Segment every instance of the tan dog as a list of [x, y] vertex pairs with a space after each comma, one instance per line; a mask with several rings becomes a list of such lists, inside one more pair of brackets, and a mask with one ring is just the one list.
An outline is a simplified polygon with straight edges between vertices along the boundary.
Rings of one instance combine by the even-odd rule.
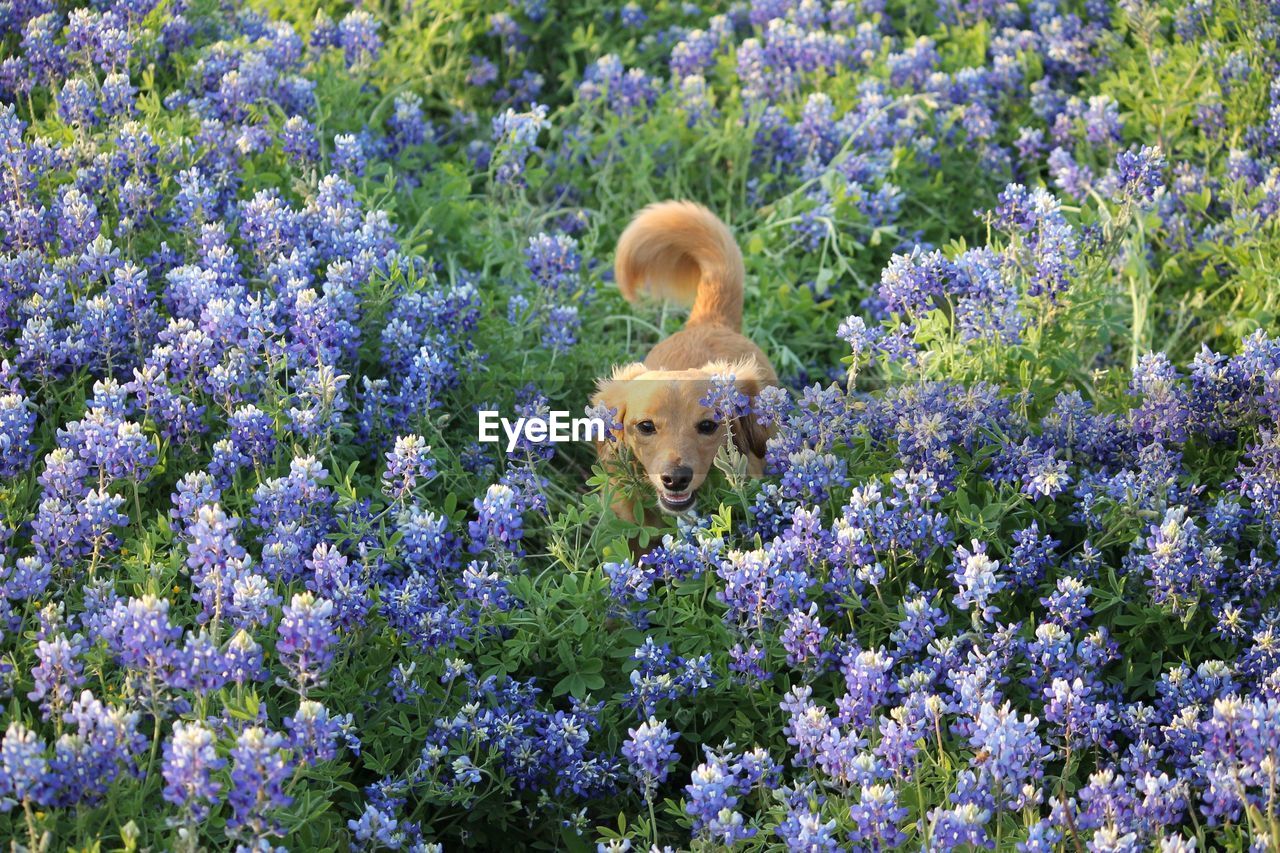
[[[727, 226], [705, 207], [689, 202], [672, 201], [651, 205], [639, 213], [622, 234], [616, 250], [615, 277], [623, 296], [633, 303], [644, 293], [693, 305], [684, 329], [653, 346], [644, 362], [617, 367], [610, 378], [601, 380], [593, 402], [615, 408], [621, 428], [617, 441], [628, 448], [654, 489], [662, 511], [679, 514], [691, 509], [720, 449], [730, 437], [746, 458], [748, 474], [761, 476], [768, 433], [749, 415], [726, 425], [718, 420], [714, 411], [702, 403], [711, 388], [713, 375], [732, 375], [740, 392], [752, 399], [766, 386], [776, 384], [776, 374], [761, 349], [741, 334], [744, 267], [741, 252]], [[616, 443], [602, 442], [596, 445], [603, 459], [616, 459]], [[613, 511], [634, 522], [628, 502], [616, 501]]]

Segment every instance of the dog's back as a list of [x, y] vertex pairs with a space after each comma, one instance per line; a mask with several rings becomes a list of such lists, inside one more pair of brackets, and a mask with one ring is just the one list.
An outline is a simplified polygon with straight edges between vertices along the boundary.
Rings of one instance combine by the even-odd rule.
[[657, 344], [643, 362], [651, 369], [678, 370], [699, 367], [710, 361], [752, 358], [766, 370], [771, 385], [774, 379], [766, 356], [754, 343], [742, 335], [744, 264], [742, 254], [728, 226], [703, 205], [682, 201], [668, 201], [648, 206], [633, 219], [618, 241], [615, 262], [615, 277], [622, 295], [633, 303], [643, 295], [668, 299], [693, 307], [684, 329]]
[[687, 325], [716, 324], [739, 332], [742, 323], [744, 266], [741, 252], [728, 227], [707, 208], [692, 202], [668, 201], [648, 206], [635, 217], [621, 236], [616, 250], [615, 277], [624, 297], [634, 303], [643, 293], [693, 306]]

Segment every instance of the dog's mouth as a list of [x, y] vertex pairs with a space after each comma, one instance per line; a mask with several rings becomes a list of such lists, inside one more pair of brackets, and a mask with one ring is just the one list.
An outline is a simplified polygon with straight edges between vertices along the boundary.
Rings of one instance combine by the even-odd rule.
[[695, 491], [691, 489], [683, 492], [673, 492], [660, 487], [657, 491], [660, 505], [664, 510], [674, 513], [683, 513], [692, 507], [695, 501]]

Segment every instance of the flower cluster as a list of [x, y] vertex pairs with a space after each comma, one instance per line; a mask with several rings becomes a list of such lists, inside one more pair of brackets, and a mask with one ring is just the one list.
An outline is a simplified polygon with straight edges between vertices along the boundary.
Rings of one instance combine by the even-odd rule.
[[[0, 834], [24, 849], [490, 849], [519, 837], [538, 847], [890, 850], [1261, 849], [1276, 842], [1275, 768], [1280, 741], [1280, 346], [1271, 281], [1280, 258], [1280, 35], [1274, 3], [886, 3], [881, 0], [792, 0], [622, 5], [612, 12], [523, 0], [504, 8], [320, 4], [307, 22], [277, 4], [0, 1]], [[519, 437], [506, 452], [476, 442], [474, 411], [497, 407], [523, 418], [582, 407], [602, 366], [635, 358], [675, 324], [643, 306], [625, 312], [609, 286], [609, 245], [638, 205], [672, 195], [696, 197], [730, 219], [747, 260], [746, 332], [768, 352], [781, 381], [748, 397], [739, 376], [715, 375], [702, 402], [733, 430], [749, 416], [768, 439], [759, 481], [713, 469], [700, 488], [709, 516], [615, 518], [608, 504], [626, 472], [597, 469], [590, 448]], [[628, 413], [598, 410], [616, 441]]]

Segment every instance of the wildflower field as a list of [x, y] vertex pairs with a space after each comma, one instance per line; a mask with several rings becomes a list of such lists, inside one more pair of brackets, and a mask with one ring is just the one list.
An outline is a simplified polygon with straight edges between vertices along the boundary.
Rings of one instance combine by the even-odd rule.
[[[471, 0], [0, 0], [0, 844], [15, 850], [1161, 850], [1280, 850], [1280, 4], [1273, 0], [781, 0], [627, 3]], [[616, 519], [611, 486], [588, 443], [479, 444], [476, 411], [583, 413], [596, 380], [682, 325], [678, 309], [625, 304], [612, 284], [612, 245], [637, 208], [668, 197], [701, 201], [730, 223], [747, 259], [746, 333], [768, 353], [785, 387], [755, 400], [757, 415], [776, 427], [761, 481], [722, 466], [690, 515], [655, 528]]]

